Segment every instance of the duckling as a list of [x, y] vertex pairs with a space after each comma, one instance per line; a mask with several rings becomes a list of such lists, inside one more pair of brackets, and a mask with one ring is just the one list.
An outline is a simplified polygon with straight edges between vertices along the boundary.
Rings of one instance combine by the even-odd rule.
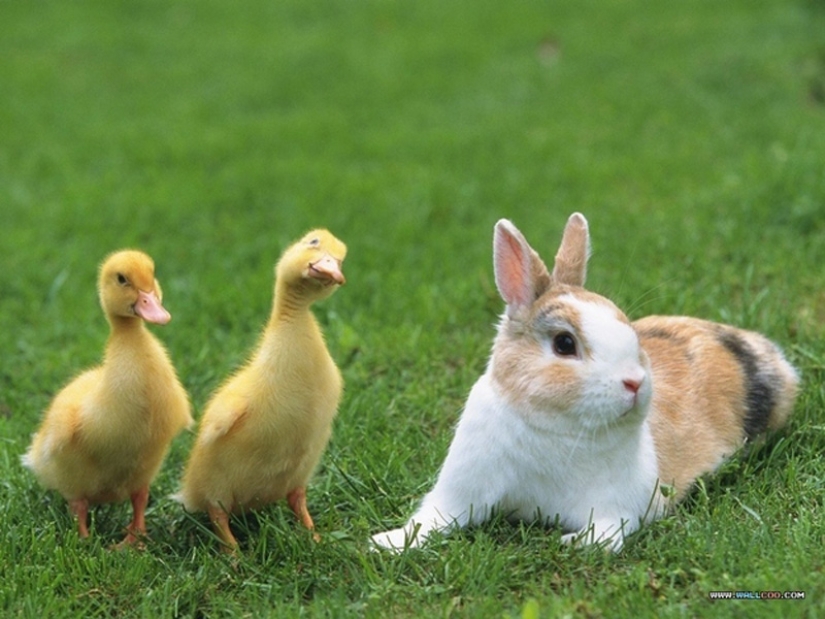
[[318, 229], [308, 233], [285, 251], [275, 267], [275, 289], [271, 315], [255, 351], [246, 365], [220, 387], [207, 404], [196, 440], [184, 473], [181, 491], [177, 496], [187, 511], [206, 511], [226, 552], [234, 553], [239, 545], [229, 526], [229, 514], [261, 507], [285, 498], [300, 522], [314, 532], [314, 524], [306, 503], [306, 487], [326, 447], [342, 393], [342, 378], [325, 344], [321, 330], [310, 308], [314, 302], [327, 298], [345, 281], [341, 268], [346, 252], [346, 245], [326, 230]]
[[90, 505], [131, 500], [134, 516], [120, 546], [139, 545], [146, 532], [144, 513], [148, 502], [149, 486], [159, 469], [174, 436], [193, 423], [188, 396], [178, 379], [164, 346], [145, 328], [144, 322], [167, 324], [172, 317], [161, 303], [162, 291], [154, 275], [154, 263], [148, 255], [136, 250], [124, 250], [109, 255], [100, 266], [98, 282], [99, 300], [110, 326], [103, 364], [79, 375], [59, 392], [52, 402], [22, 461], [45, 488], [57, 490], [68, 502], [70, 511], [77, 520], [78, 533], [81, 538], [88, 538], [87, 516]]

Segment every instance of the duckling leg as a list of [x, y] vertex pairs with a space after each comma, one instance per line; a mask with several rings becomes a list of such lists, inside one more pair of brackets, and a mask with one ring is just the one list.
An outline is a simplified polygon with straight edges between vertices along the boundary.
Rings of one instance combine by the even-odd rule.
[[[287, 498], [289, 506], [304, 526], [309, 530], [314, 532], [315, 526], [306, 504], [306, 489], [303, 487], [299, 487], [288, 493]], [[313, 533], [313, 538], [316, 542], [320, 541], [320, 537], [317, 533]]]
[[148, 485], [141, 488], [130, 496], [133, 509], [133, 520], [127, 527], [127, 535], [120, 543], [116, 545], [116, 548], [123, 548], [129, 546], [140, 546], [142, 543], [142, 539], [146, 537], [145, 514], [145, 510], [148, 504], [149, 494], [149, 488]]
[[88, 501], [85, 499], [76, 499], [69, 501], [69, 505], [70, 513], [77, 519], [78, 527], [78, 534], [80, 538], [87, 538], [89, 535], [87, 524], [88, 514]]
[[222, 551], [229, 554], [235, 554], [239, 546], [237, 541], [230, 530], [228, 513], [222, 506], [215, 506], [211, 504], [207, 506], [207, 512], [216, 534], [222, 542]]

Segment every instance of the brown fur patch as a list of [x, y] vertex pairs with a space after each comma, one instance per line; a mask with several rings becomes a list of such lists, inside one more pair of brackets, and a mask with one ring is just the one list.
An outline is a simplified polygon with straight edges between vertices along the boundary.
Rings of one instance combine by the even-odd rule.
[[581, 316], [574, 307], [560, 299], [562, 295], [584, 291], [565, 286], [559, 286], [548, 291], [535, 306], [531, 315], [513, 318], [505, 317], [494, 343], [492, 359], [492, 377], [512, 402], [533, 407], [547, 407], [549, 402], [572, 402], [580, 396], [581, 387], [575, 369], [562, 361], [548, 356], [545, 342], [555, 330], [569, 330], [575, 335], [582, 357], [591, 355], [589, 343], [581, 338]]
[[[720, 328], [739, 334], [752, 334], [697, 319], [654, 316], [637, 321], [634, 325], [650, 358], [654, 379], [654, 395], [649, 419], [656, 445], [662, 483], [676, 486], [677, 499], [685, 493], [695, 478], [716, 468], [724, 459], [741, 447], [747, 435], [746, 430], [748, 410], [748, 378], [738, 358], [719, 337]], [[772, 359], [762, 358], [760, 363], [773, 363]]]
[[493, 380], [513, 404], [535, 408], [548, 408], [548, 402], [553, 402], [556, 406], [560, 402], [572, 402], [579, 397], [581, 388], [574, 368], [549, 358], [540, 342], [528, 335], [516, 341], [504, 338], [497, 338], [494, 347], [492, 369]]

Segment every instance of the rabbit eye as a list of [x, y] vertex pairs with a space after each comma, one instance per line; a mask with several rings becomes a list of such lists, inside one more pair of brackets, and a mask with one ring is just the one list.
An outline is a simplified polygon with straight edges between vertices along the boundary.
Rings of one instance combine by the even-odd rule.
[[554, 352], [561, 356], [575, 356], [577, 353], [577, 348], [575, 339], [570, 333], [564, 332], [554, 336], [552, 343]]

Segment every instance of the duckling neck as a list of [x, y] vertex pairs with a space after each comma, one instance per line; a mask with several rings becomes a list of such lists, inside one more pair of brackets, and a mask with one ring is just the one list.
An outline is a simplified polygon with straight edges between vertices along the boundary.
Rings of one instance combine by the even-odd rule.
[[126, 376], [133, 380], [142, 381], [142, 372], [136, 370], [157, 361], [157, 352], [153, 337], [144, 324], [143, 320], [137, 317], [109, 317], [111, 328], [105, 351], [104, 362], [104, 367], [111, 380], [117, 379], [118, 387], [125, 389], [122, 380]]
[[310, 309], [312, 302], [298, 291], [284, 287], [277, 287], [271, 315], [252, 364], [264, 372], [278, 384], [283, 382], [273, 378], [284, 372], [294, 376], [296, 372], [307, 371], [311, 374], [319, 363], [323, 363], [328, 354], [324, 345], [323, 336], [319, 325]]
[[308, 322], [315, 323], [314, 317], [310, 310], [313, 300], [297, 288], [278, 283], [275, 289], [273, 307], [269, 323], [269, 328], [277, 328], [293, 324], [304, 324]]
[[136, 316], [113, 316], [109, 315], [108, 319], [111, 328], [110, 339], [119, 335], [134, 334], [145, 332], [144, 324], [142, 319]]
[[142, 319], [138, 317], [108, 317], [111, 327], [107, 345], [107, 359], [113, 361], [121, 356], [115, 354], [118, 350], [131, 351], [136, 347], [142, 349], [146, 348], [146, 344], [147, 340], [151, 340], [152, 336], [146, 328]]

